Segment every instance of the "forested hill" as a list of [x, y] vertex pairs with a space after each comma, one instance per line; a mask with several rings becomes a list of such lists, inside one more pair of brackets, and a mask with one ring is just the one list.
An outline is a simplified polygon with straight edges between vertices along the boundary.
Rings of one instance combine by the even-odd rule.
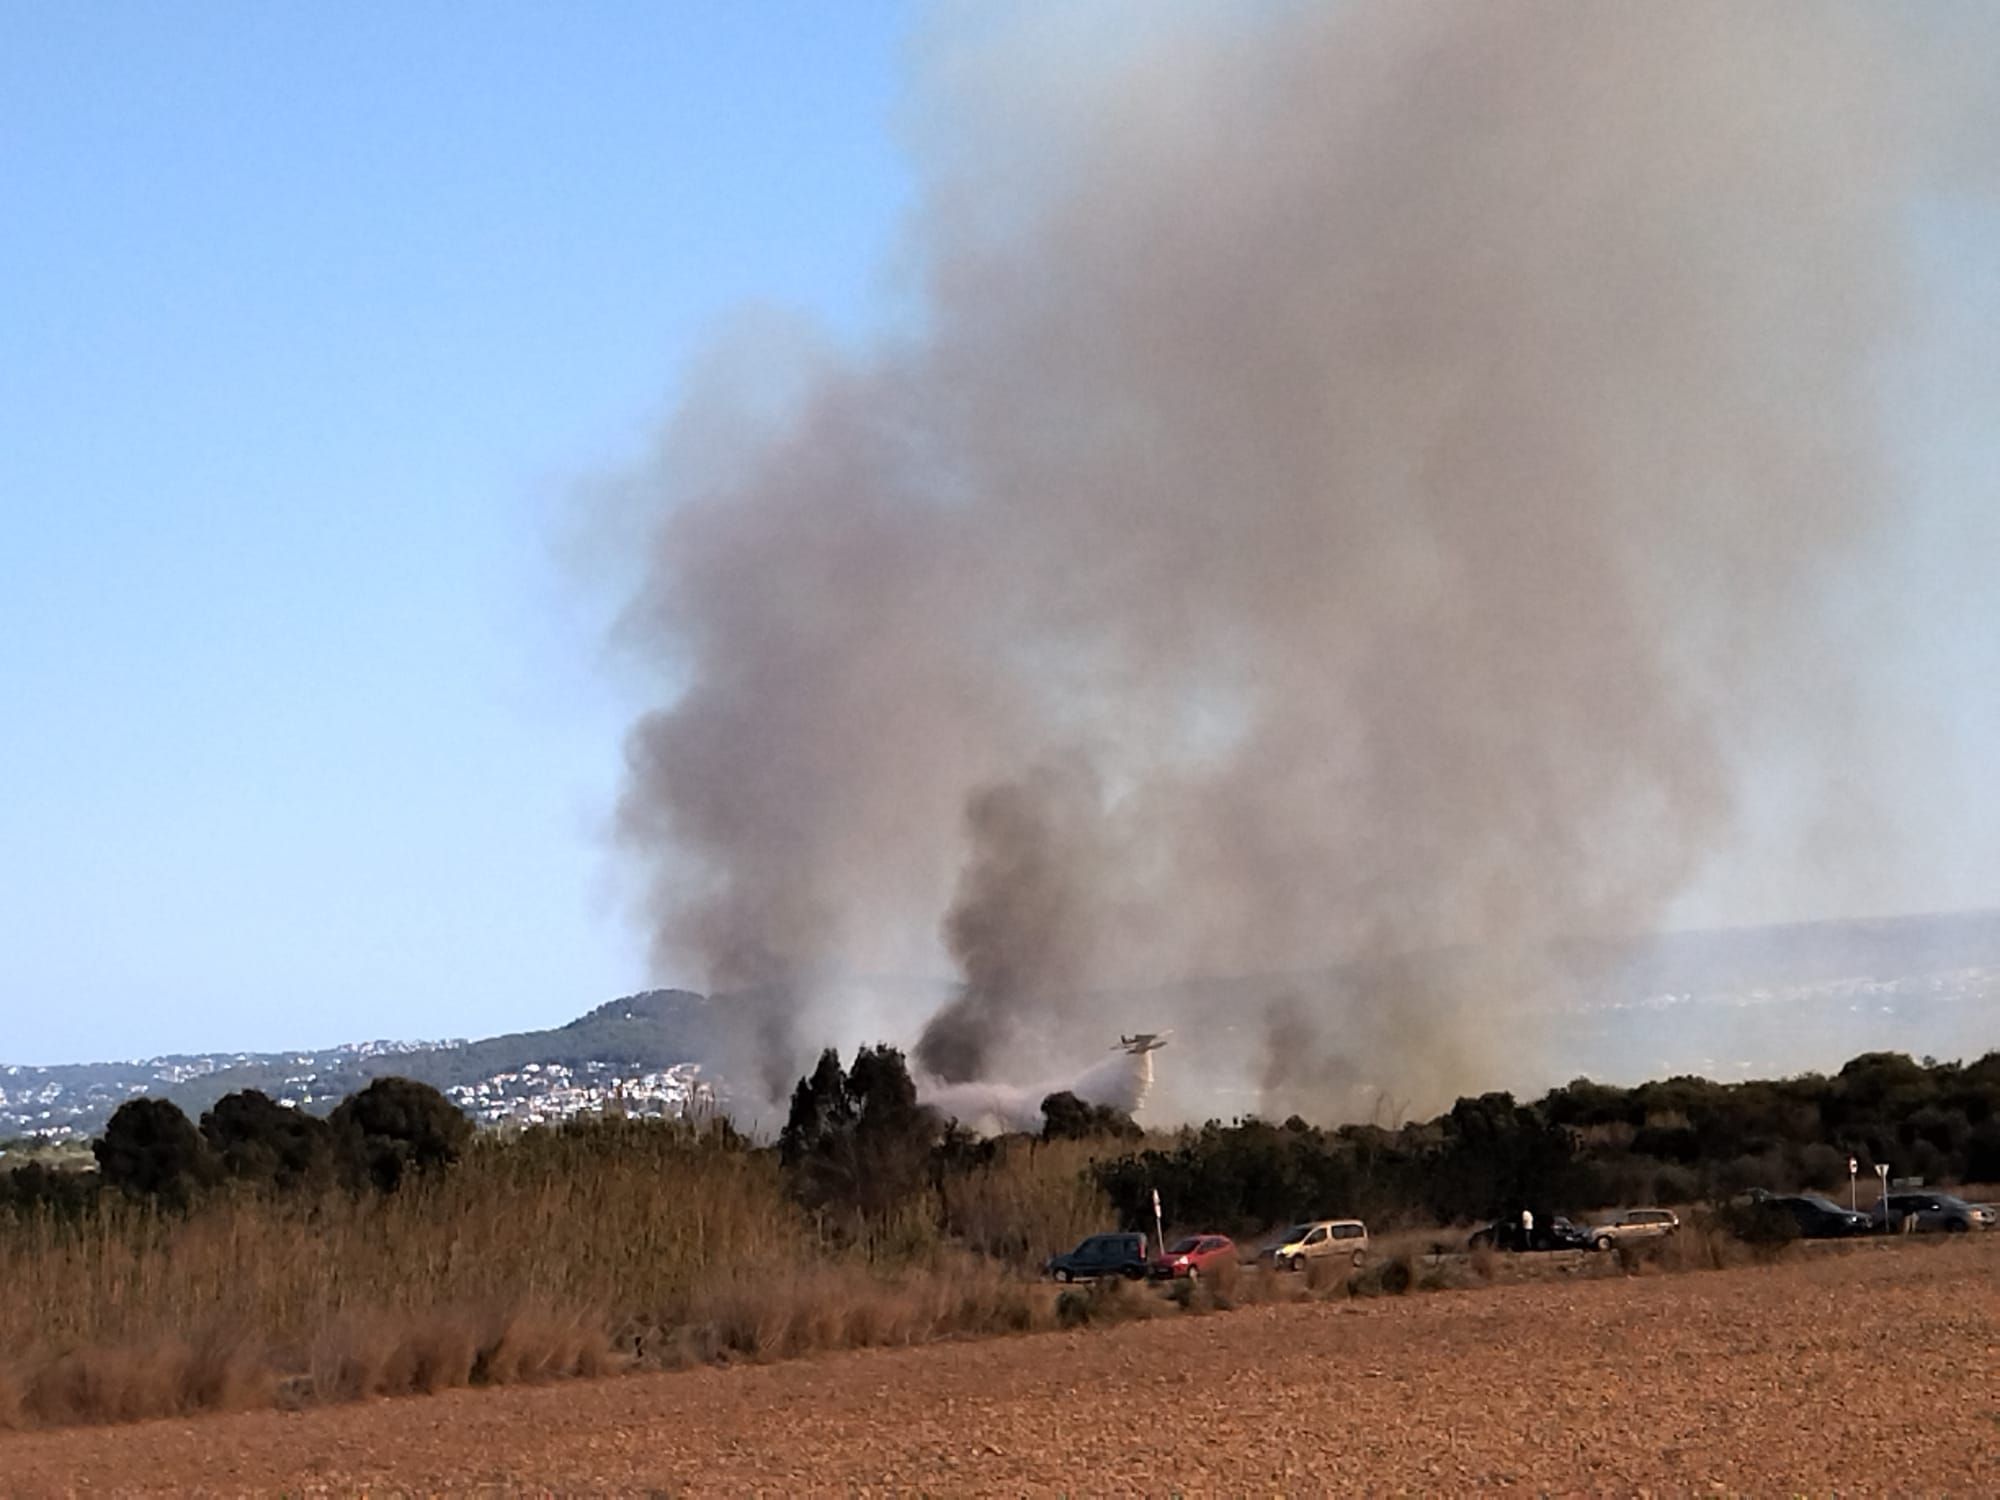
[[122, 1100], [142, 1093], [169, 1098], [194, 1117], [224, 1094], [251, 1087], [315, 1110], [324, 1110], [375, 1077], [391, 1074], [413, 1078], [442, 1089], [472, 1085], [529, 1068], [565, 1067], [581, 1072], [596, 1064], [618, 1075], [635, 1075], [688, 1063], [707, 1053], [711, 1010], [702, 995], [661, 989], [612, 1000], [559, 1027], [468, 1041], [362, 1043], [292, 1052], [175, 1055], [136, 1061], [43, 1067], [0, 1066], [0, 1138], [51, 1131], [93, 1134]]

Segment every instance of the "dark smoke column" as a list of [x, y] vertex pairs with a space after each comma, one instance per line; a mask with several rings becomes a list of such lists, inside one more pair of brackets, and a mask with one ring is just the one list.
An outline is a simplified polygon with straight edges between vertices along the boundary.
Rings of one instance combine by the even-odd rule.
[[1081, 767], [1043, 768], [1023, 780], [981, 789], [970, 800], [965, 817], [971, 852], [944, 927], [945, 940], [965, 979], [964, 992], [925, 1026], [915, 1052], [919, 1066], [946, 1083], [982, 1077], [999, 1047], [1016, 1032], [1046, 1018], [1057, 1003], [1073, 1000], [1088, 969], [1094, 886], [1106, 873], [1095, 865], [1090, 846], [1100, 818], [1096, 788]]
[[[1999, 157], [1981, 7], [1369, 3], [1154, 9], [1082, 65], [1056, 35], [1071, 9], [1006, 6], [984, 29], [930, 35], [923, 194], [909, 240], [911, 318], [868, 352], [735, 350], [736, 369], [784, 369], [784, 401], [731, 403], [727, 382], [699, 382], [658, 463], [628, 486], [657, 504], [649, 561], [622, 636], [662, 667], [663, 705], [634, 728], [621, 826], [649, 877], [646, 911], [663, 968], [767, 1003], [732, 1009], [738, 1052], [780, 1085], [820, 1043], [876, 1041], [886, 1013], [841, 1011], [829, 976], [962, 974], [964, 994], [924, 1031], [917, 1060], [946, 1079], [1009, 1071], [1032, 1048], [1099, 1046], [1118, 1029], [1076, 999], [1208, 975], [1309, 975], [1345, 961], [1478, 952], [1442, 982], [1435, 965], [1377, 966], [1411, 982], [1296, 989], [1275, 1023], [1289, 1057], [1332, 1035], [1351, 1075], [1422, 1107], [1532, 1064], [1550, 939], [1647, 931], [1739, 833], [1745, 763], [1777, 756], [1803, 792], [1867, 701], [1848, 654], [1826, 650], [1827, 591], [1895, 513], [1879, 441], [1881, 373], [1916, 309], [1907, 230], [1913, 207]], [[1817, 865], [1772, 874], [1810, 912]], [[1271, 1070], [1251, 1044], [1242, 1085]]]

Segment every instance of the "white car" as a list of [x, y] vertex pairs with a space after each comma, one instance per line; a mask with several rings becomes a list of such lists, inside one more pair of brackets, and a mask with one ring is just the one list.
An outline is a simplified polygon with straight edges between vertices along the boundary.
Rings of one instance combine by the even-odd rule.
[[1589, 1230], [1593, 1247], [1601, 1251], [1608, 1251], [1618, 1244], [1631, 1243], [1666, 1237], [1677, 1231], [1680, 1225], [1677, 1215], [1666, 1209], [1642, 1208], [1623, 1211], [1608, 1223], [1592, 1226]]

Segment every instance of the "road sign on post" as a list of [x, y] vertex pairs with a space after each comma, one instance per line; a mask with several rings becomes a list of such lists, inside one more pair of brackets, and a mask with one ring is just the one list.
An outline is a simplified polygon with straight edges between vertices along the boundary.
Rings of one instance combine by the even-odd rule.
[[1851, 1155], [1849, 1159], [1850, 1183], [1850, 1210], [1858, 1212], [1858, 1160]]
[[1152, 1203], [1156, 1224], [1156, 1235], [1159, 1255], [1164, 1260], [1165, 1252], [1162, 1213], [1160, 1196], [1156, 1187], [1151, 1193]]

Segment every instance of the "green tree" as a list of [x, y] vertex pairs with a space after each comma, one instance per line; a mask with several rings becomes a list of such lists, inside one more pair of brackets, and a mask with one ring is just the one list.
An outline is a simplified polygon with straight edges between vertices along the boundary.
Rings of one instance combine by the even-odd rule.
[[799, 1080], [792, 1095], [787, 1122], [779, 1138], [780, 1161], [786, 1168], [797, 1168], [814, 1155], [822, 1153], [831, 1140], [852, 1129], [855, 1116], [848, 1098], [848, 1081], [835, 1048], [824, 1049], [812, 1074]]
[[0, 1170], [0, 1210], [11, 1209], [22, 1215], [40, 1211], [64, 1218], [77, 1218], [88, 1208], [96, 1196], [101, 1180], [99, 1173], [58, 1169], [37, 1161], [31, 1161], [10, 1170]]
[[1044, 1140], [1101, 1138], [1135, 1140], [1142, 1136], [1142, 1132], [1128, 1114], [1112, 1107], [1087, 1103], [1070, 1091], [1060, 1091], [1046, 1096], [1041, 1105], [1044, 1122], [1042, 1134]]
[[285, 1192], [322, 1188], [333, 1183], [336, 1167], [335, 1134], [327, 1121], [275, 1102], [254, 1088], [223, 1096], [201, 1119], [201, 1133], [227, 1175]]
[[92, 1149], [104, 1184], [137, 1197], [147, 1197], [174, 1207], [185, 1207], [200, 1188], [213, 1182], [219, 1174], [213, 1158], [196, 1128], [179, 1108], [168, 1100], [143, 1097], [128, 1100], [113, 1114]]
[[1969, 1136], [1963, 1175], [1967, 1181], [1982, 1184], [2000, 1182], [2000, 1121], [1989, 1120], [1976, 1128]]
[[812, 1075], [798, 1081], [780, 1143], [780, 1159], [791, 1175], [794, 1194], [807, 1208], [865, 1218], [883, 1215], [926, 1186], [931, 1148], [941, 1137], [940, 1123], [932, 1112], [920, 1105], [902, 1053], [891, 1046], [861, 1047], [850, 1068], [843, 1070], [833, 1049], [823, 1053]]
[[446, 1168], [459, 1158], [472, 1138], [472, 1122], [434, 1087], [410, 1079], [384, 1076], [344, 1099], [332, 1114], [329, 1121], [352, 1181], [392, 1193], [413, 1174]]

